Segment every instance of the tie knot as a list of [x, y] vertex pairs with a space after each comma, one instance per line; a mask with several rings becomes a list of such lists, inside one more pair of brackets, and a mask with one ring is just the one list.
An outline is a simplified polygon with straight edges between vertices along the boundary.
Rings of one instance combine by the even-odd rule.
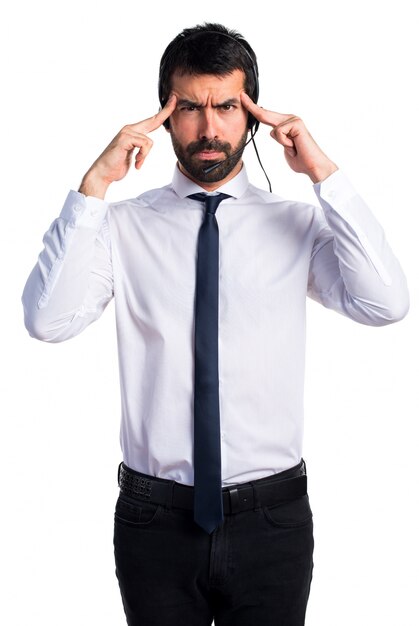
[[226, 194], [220, 193], [216, 195], [212, 195], [204, 193], [197, 193], [187, 196], [189, 198], [200, 201], [205, 203], [205, 206], [207, 213], [215, 214], [216, 211], [220, 203], [225, 199], [231, 197], [230, 195]]

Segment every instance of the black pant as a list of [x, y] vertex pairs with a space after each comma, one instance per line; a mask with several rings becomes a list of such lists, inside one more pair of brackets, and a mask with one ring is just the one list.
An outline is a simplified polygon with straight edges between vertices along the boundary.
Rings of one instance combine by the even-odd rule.
[[[210, 626], [214, 619], [215, 626], [303, 626], [312, 576], [314, 547], [312, 515], [308, 495], [267, 507], [261, 507], [226, 516], [221, 526], [210, 536], [194, 523], [192, 511], [139, 501], [121, 493], [116, 504], [114, 538], [116, 570], [128, 626]], [[288, 470], [276, 476], [287, 476]]]

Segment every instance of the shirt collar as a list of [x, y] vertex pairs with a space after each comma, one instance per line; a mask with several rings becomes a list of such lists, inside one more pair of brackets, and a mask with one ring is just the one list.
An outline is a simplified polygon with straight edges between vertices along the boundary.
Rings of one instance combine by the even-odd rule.
[[[176, 164], [172, 182], [172, 186], [177, 195], [181, 198], [185, 198], [189, 195], [200, 192], [209, 193], [204, 189], [184, 175]], [[234, 178], [217, 188], [216, 193], [225, 193], [235, 198], [239, 198], [244, 194], [247, 189], [249, 182], [244, 163], [243, 164], [241, 170]]]

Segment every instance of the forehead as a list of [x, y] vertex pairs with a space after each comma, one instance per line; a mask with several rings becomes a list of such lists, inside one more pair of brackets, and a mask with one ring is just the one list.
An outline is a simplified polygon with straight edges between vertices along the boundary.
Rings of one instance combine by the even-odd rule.
[[237, 69], [230, 74], [219, 76], [220, 75], [204, 74], [197, 75], [185, 74], [181, 75], [176, 72], [173, 74], [171, 84], [173, 92], [180, 97], [195, 100], [210, 96], [225, 99], [233, 96], [237, 96], [244, 89], [245, 77], [243, 70]]

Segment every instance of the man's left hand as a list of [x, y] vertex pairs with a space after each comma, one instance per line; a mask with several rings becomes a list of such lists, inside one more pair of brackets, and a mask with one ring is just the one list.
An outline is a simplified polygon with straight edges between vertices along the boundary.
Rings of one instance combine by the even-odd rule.
[[339, 168], [331, 161], [319, 147], [299, 117], [292, 115], [273, 112], [260, 107], [243, 91], [241, 95], [241, 100], [244, 107], [261, 123], [272, 127], [271, 136], [283, 146], [285, 157], [289, 165], [295, 172], [308, 174], [313, 183], [322, 181]]

